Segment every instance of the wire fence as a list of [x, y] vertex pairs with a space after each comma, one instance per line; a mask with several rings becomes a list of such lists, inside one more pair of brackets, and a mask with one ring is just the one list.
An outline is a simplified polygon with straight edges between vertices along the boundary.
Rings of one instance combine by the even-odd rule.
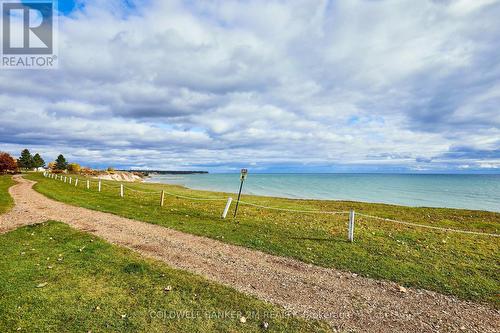
[[[408, 226], [409, 227], [425, 229], [444, 232], [448, 232], [490, 237], [500, 237], [500, 234], [475, 231], [433, 226], [429, 225], [403, 221], [366, 214], [362, 212], [352, 210], [348, 211], [328, 211], [318, 210], [298, 209], [268, 206], [240, 200], [238, 204], [253, 207], [258, 209], [293, 213], [312, 214], [335, 215], [349, 215], [349, 228], [348, 233], [350, 242], [353, 240], [355, 215], [370, 219]], [[139, 194], [154, 195], [160, 195], [160, 205], [163, 206], [165, 195], [180, 199], [192, 201], [221, 202], [227, 202], [221, 217], [225, 219], [233, 198], [208, 198], [187, 196], [178, 193], [174, 193], [164, 190], [150, 191], [138, 190], [122, 184], [112, 185], [98, 178], [98, 190], [101, 191], [101, 187], [113, 189], [120, 189], [120, 196], [124, 197], [125, 190]], [[84, 179], [83, 183], [81, 179], [60, 175], [56, 175], [45, 172], [44, 177], [63, 181], [64, 183], [68, 183], [77, 187], [82, 184], [88, 189], [90, 189], [90, 179]]]

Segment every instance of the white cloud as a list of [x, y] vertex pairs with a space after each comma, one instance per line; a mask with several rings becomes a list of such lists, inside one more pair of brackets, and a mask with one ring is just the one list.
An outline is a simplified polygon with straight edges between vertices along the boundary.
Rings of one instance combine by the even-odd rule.
[[[228, 170], [236, 163], [252, 164], [259, 168], [277, 165], [333, 165], [337, 164], [398, 166], [412, 170], [490, 166], [493, 170], [495, 163], [483, 162], [500, 151], [500, 114], [498, 110], [500, 76], [499, 51], [495, 42], [500, 36], [497, 19], [500, 14], [500, 1], [297, 1], [292, 3], [258, 0], [239, 2], [211, 1], [198, 3], [177, 1], [137, 1], [134, 10], [119, 1], [92, 0], [87, 2], [84, 9], [60, 20], [60, 70], [51, 72], [0, 71], [0, 148], [13, 151], [31, 145], [51, 156], [62, 151], [85, 163], [119, 164], [125, 166], [185, 167], [215, 165], [215, 169]], [[456, 154], [455, 147], [467, 147], [467, 154]]]

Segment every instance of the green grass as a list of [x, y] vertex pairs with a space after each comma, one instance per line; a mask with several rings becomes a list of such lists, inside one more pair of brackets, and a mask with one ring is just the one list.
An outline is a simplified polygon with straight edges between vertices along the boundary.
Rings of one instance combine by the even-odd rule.
[[9, 210], [13, 205], [13, 201], [11, 197], [8, 192], [8, 188], [14, 184], [14, 180], [13, 182], [11, 175], [0, 175], [0, 214], [5, 212]]
[[[282, 256], [292, 257], [313, 264], [347, 270], [370, 277], [395, 281], [403, 285], [423, 288], [457, 296], [464, 299], [486, 302], [495, 307], [500, 307], [498, 292], [500, 288], [500, 238], [451, 233], [411, 227], [359, 217], [356, 221], [355, 243], [346, 242], [347, 226], [347, 215], [307, 214], [267, 210], [244, 205], [240, 206], [237, 223], [231, 219], [221, 221], [220, 216], [226, 201], [192, 201], [166, 195], [164, 207], [159, 207], [159, 194], [146, 194], [125, 190], [125, 199], [119, 198], [118, 182], [105, 182], [101, 193], [96, 192], [96, 181], [88, 191], [82, 186], [77, 187], [33, 174], [29, 178], [39, 181], [35, 189], [51, 198], [75, 205], [112, 213], [194, 234], [200, 235]], [[251, 196], [243, 196], [244, 200], [264, 205], [298, 209], [345, 210], [352, 208], [358, 212], [411, 222], [436, 226], [494, 233], [499, 233], [500, 214], [491, 212], [433, 208], [415, 208], [391, 205], [350, 202], [287, 199]], [[199, 197], [227, 198], [228, 194], [193, 190], [177, 186], [135, 183], [125, 185], [136, 190], [153, 191], [164, 189], [178, 194]]]
[[[285, 316], [269, 319], [270, 315], [284, 313], [281, 309], [189, 273], [169, 268], [160, 262], [143, 258], [129, 250], [110, 244], [91, 235], [77, 231], [60, 222], [49, 222], [22, 228], [0, 236], [0, 332], [14, 332], [20, 328], [22, 332], [243, 332], [262, 332], [261, 326], [264, 321], [269, 322], [269, 332], [327, 332], [330, 328], [324, 323]], [[247, 317], [246, 324], [239, 321], [241, 314]], [[216, 316], [226, 313], [226, 317]], [[175, 318], [176, 313], [183, 317]]]

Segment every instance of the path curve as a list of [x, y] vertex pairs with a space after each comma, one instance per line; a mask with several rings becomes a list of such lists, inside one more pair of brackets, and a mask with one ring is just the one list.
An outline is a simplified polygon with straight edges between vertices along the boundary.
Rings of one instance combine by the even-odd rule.
[[470, 302], [428, 291], [408, 288], [406, 293], [400, 291], [397, 284], [365, 278], [346, 272], [314, 266], [291, 259], [271, 255], [207, 238], [184, 233], [156, 225], [129, 219], [110, 214], [73, 206], [49, 199], [32, 189], [34, 182], [15, 176], [17, 184], [8, 189], [15, 202], [14, 209], [0, 217], [0, 234], [22, 226], [52, 220], [64, 222], [77, 229], [94, 234], [112, 243], [130, 248], [146, 256], [161, 260], [171, 266], [196, 273], [215, 281], [281, 306], [299, 315], [315, 318], [319, 317], [328, 321], [334, 329], [372, 332], [500, 332], [500, 312], [486, 305]]

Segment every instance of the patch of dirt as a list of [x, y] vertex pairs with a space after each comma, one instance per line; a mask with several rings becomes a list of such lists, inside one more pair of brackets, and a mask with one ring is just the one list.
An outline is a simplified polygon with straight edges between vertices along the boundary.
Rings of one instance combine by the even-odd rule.
[[335, 330], [344, 331], [385, 332], [500, 332], [500, 313], [487, 305], [469, 302], [430, 291], [407, 288], [402, 289], [395, 283], [361, 277], [351, 273], [318, 267], [287, 258], [283, 258], [201, 237], [180, 232], [156, 225], [137, 221], [110, 214], [73, 206], [49, 199], [32, 189], [34, 183], [18, 176], [14, 178], [18, 183], [8, 190], [17, 204], [12, 210], [0, 217], [0, 234], [22, 226], [52, 220], [64, 222], [77, 229], [89, 232], [112, 243], [128, 247], [146, 256], [161, 260], [171, 266], [193, 272], [246, 293], [281, 306], [295, 314], [309, 318], [315, 318], [327, 320]]

